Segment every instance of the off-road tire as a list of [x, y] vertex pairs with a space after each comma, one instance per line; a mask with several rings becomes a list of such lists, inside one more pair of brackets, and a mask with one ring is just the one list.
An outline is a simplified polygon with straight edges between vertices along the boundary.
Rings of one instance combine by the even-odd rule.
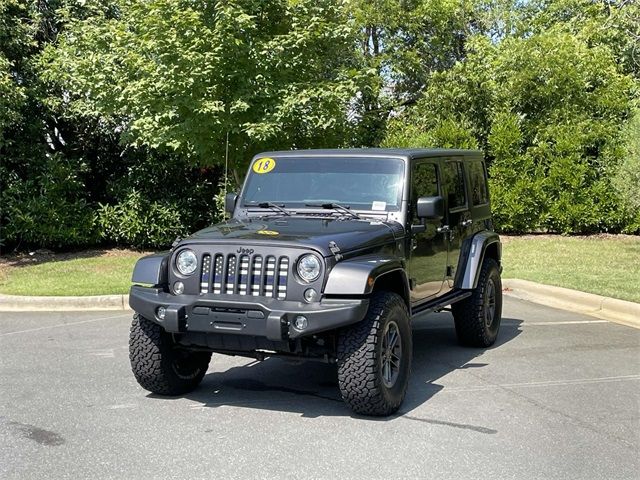
[[[452, 305], [456, 333], [459, 343], [465, 346], [486, 348], [494, 344], [500, 327], [502, 308], [502, 287], [498, 263], [493, 258], [488, 258], [483, 261], [480, 273], [478, 283], [471, 296]], [[494, 293], [494, 311], [493, 315], [487, 313], [490, 303], [491, 289]], [[491, 323], [487, 323], [488, 316], [492, 318]]]
[[[383, 291], [372, 294], [367, 314], [362, 321], [342, 330], [338, 337], [337, 355], [338, 381], [343, 400], [355, 412], [362, 415], [381, 416], [391, 415], [398, 410], [405, 396], [410, 376], [412, 353], [412, 335], [409, 315], [405, 302], [398, 294]], [[391, 387], [386, 385], [382, 369], [384, 361], [383, 338], [391, 328], [399, 333], [401, 345], [400, 362], [395, 374], [395, 381]]]
[[139, 384], [145, 389], [153, 393], [163, 395], [180, 395], [194, 390], [201, 382], [207, 370], [211, 356], [211, 352], [188, 351], [177, 349], [172, 336], [163, 330], [161, 326], [135, 313], [131, 327], [129, 342], [129, 354], [132, 371]]

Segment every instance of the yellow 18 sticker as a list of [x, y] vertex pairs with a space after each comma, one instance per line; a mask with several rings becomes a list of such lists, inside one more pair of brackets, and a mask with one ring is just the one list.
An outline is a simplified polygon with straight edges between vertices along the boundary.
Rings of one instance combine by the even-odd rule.
[[276, 161], [272, 158], [267, 157], [259, 159], [254, 163], [252, 168], [255, 173], [262, 174], [270, 172], [274, 169], [276, 165]]

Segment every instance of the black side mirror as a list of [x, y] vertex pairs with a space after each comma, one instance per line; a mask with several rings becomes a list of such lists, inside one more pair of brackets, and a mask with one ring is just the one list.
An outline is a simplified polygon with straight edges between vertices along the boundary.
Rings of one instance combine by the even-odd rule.
[[444, 199], [440, 196], [436, 196], [432, 197], [420, 197], [417, 201], [417, 217], [422, 219], [431, 220], [441, 220], [444, 216]]
[[225, 212], [230, 214], [232, 215], [235, 209], [236, 204], [238, 196], [238, 194], [236, 193], [227, 193], [225, 197]]

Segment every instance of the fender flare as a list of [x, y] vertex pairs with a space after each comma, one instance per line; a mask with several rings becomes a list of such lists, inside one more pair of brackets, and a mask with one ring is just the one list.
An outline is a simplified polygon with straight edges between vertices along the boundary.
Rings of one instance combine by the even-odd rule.
[[140, 258], [135, 265], [132, 276], [132, 282], [136, 284], [147, 284], [155, 286], [163, 285], [168, 282], [168, 265], [170, 256], [170, 252], [162, 252], [150, 255]]
[[349, 295], [368, 295], [373, 291], [375, 284], [381, 277], [394, 272], [400, 272], [403, 279], [403, 290], [405, 293], [405, 300], [408, 300], [409, 287], [404, 264], [402, 260], [391, 256], [368, 255], [351, 260], [347, 260], [337, 263], [330, 272], [324, 290], [324, 295], [338, 295], [342, 296]]
[[476, 288], [481, 267], [484, 260], [485, 253], [490, 245], [497, 244], [497, 249], [498, 263], [501, 264], [501, 244], [500, 239], [497, 233], [490, 231], [482, 231], [473, 236], [465, 249], [464, 254], [460, 259], [460, 265], [464, 265], [464, 270], [456, 283], [459, 289], [472, 289]]

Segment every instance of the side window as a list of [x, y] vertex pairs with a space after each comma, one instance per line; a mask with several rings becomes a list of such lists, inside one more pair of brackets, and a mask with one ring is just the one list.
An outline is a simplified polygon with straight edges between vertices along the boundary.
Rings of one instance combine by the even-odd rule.
[[412, 202], [414, 205], [419, 197], [438, 196], [438, 181], [437, 172], [435, 164], [427, 163], [414, 164], [412, 183]]
[[466, 200], [464, 180], [464, 176], [461, 162], [448, 162], [444, 164], [443, 181], [447, 192], [448, 208], [453, 209], [467, 205], [466, 204]]
[[438, 188], [438, 172], [434, 163], [414, 163], [411, 181], [411, 205], [412, 217], [415, 221], [416, 207], [419, 197], [434, 197], [439, 195]]
[[484, 162], [478, 161], [472, 161], [467, 164], [469, 175], [471, 191], [470, 193], [473, 205], [480, 205], [488, 203], [488, 196], [486, 180], [486, 174]]

